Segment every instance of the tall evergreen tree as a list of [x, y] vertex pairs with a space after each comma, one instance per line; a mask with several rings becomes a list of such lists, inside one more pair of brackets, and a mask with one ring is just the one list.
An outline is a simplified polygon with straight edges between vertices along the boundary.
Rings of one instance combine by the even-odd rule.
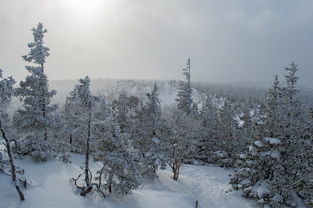
[[212, 162], [210, 156], [213, 152], [218, 150], [217, 139], [218, 117], [218, 110], [213, 104], [211, 99], [207, 99], [205, 103], [200, 111], [199, 118], [201, 126], [201, 134], [198, 140], [195, 156], [196, 158], [206, 162]]
[[283, 95], [282, 93], [284, 104], [284, 111], [283, 113], [285, 117], [284, 122], [285, 123], [284, 128], [285, 134], [284, 136], [288, 138], [292, 137], [296, 137], [298, 136], [299, 126], [299, 121], [301, 121], [301, 108], [299, 100], [297, 98], [299, 91], [297, 88], [297, 82], [299, 78], [299, 77], [296, 76], [296, 73], [299, 69], [297, 65], [293, 62], [292, 62], [289, 67], [286, 67], [285, 69], [287, 73], [285, 76], [286, 80], [287, 86], [283, 88]]
[[176, 100], [178, 109], [187, 114], [189, 114], [191, 113], [193, 109], [192, 110], [193, 103], [192, 96], [191, 79], [190, 74], [191, 66], [191, 62], [190, 58], [187, 59], [186, 68], [183, 68], [183, 75], [184, 75], [186, 80], [185, 81], [181, 81], [179, 82], [178, 97]]
[[264, 124], [263, 124], [265, 136], [272, 137], [277, 137], [282, 136], [282, 120], [281, 116], [282, 112], [282, 98], [281, 100], [282, 93], [282, 89], [279, 85], [278, 75], [276, 74], [275, 73], [272, 86], [268, 91], [265, 99], [265, 103], [263, 112], [264, 116]]
[[83, 145], [85, 156], [85, 162], [83, 168], [84, 170], [83, 175], [85, 176], [84, 181], [84, 185], [82, 186], [77, 185], [77, 181], [81, 175], [75, 180], [75, 184], [81, 191], [81, 195], [84, 196], [92, 190], [92, 177], [90, 173], [89, 165], [90, 159], [90, 146], [91, 140], [92, 108], [95, 98], [91, 95], [90, 88], [90, 80], [87, 75], [84, 79], [80, 79], [78, 84], [75, 87], [72, 94], [76, 97], [74, 98], [75, 110], [79, 110], [80, 112], [76, 114], [77, 123], [77, 130], [81, 133], [78, 135], [80, 140], [84, 145]]
[[152, 131], [152, 135], [155, 136], [160, 127], [161, 115], [161, 107], [159, 97], [159, 91], [157, 83], [155, 83], [152, 92], [147, 94], [147, 97], [148, 99], [146, 104], [147, 108], [147, 116], [151, 117], [148, 119], [151, 122], [150, 127]]
[[153, 90], [149, 93], [146, 94], [146, 99], [142, 102], [141, 107], [136, 114], [133, 131], [132, 132], [132, 138], [134, 147], [139, 150], [143, 168], [142, 173], [146, 178], [153, 179], [157, 177], [156, 172], [162, 161], [159, 159], [163, 158], [161, 147], [161, 129], [162, 125], [160, 101], [158, 97], [158, 87], [156, 83], [155, 84]]
[[44, 29], [42, 23], [39, 23], [36, 28], [32, 29], [33, 33], [34, 41], [28, 44], [30, 51], [27, 55], [23, 56], [23, 59], [27, 62], [34, 65], [29, 65], [25, 67], [30, 74], [26, 77], [25, 81], [20, 81], [20, 87], [16, 89], [16, 96], [18, 96], [23, 103], [23, 108], [18, 110], [15, 116], [15, 124], [22, 130], [33, 133], [39, 138], [44, 138], [42, 139], [47, 140], [48, 136], [48, 129], [53, 128], [54, 119], [53, 114], [57, 107], [56, 105], [50, 105], [51, 98], [57, 93], [53, 90], [49, 91], [48, 79], [44, 71], [44, 66], [46, 59], [49, 55], [49, 48], [45, 46], [44, 35], [48, 31]]
[[[86, 144], [86, 140], [88, 129], [88, 125], [87, 121], [89, 117], [89, 111], [92, 109], [89, 109], [89, 102], [92, 102], [93, 97], [90, 92], [90, 80], [88, 76], [84, 78], [79, 80], [79, 83], [75, 85], [74, 89], [70, 93], [70, 94], [66, 99], [65, 107], [64, 111], [63, 116], [65, 120], [65, 124], [69, 135], [69, 139], [71, 146], [72, 151], [77, 152], [85, 152]], [[95, 103], [90, 103], [93, 105]]]
[[49, 54], [49, 48], [45, 46], [43, 38], [47, 30], [43, 28], [42, 23], [39, 23], [36, 28], [32, 28], [34, 41], [28, 44], [30, 51], [27, 55], [23, 56], [23, 59], [27, 62], [31, 64], [25, 67], [30, 74], [26, 77], [25, 81], [20, 81], [20, 87], [16, 89], [15, 95], [18, 96], [23, 103], [22, 108], [17, 110], [14, 116], [14, 123], [20, 132], [26, 133], [27, 146], [32, 146], [27, 148], [28, 150], [32, 148], [41, 151], [44, 145], [39, 144], [41, 140], [47, 141], [48, 137], [48, 131], [54, 128], [56, 124], [56, 119], [55, 112], [58, 106], [50, 104], [52, 98], [57, 92], [53, 90], [49, 91], [48, 79], [44, 71], [44, 65]]

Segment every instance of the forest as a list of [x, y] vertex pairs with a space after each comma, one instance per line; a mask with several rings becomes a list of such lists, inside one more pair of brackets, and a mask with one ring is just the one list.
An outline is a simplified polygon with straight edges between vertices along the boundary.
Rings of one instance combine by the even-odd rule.
[[[185, 166], [213, 166], [232, 170], [227, 183], [231, 184], [232, 192], [240, 192], [242, 197], [251, 199], [255, 205], [266, 208], [275, 207], [313, 207], [313, 97], [312, 90], [298, 87], [298, 65], [292, 62], [284, 68], [284, 76], [273, 75], [272, 85], [267, 87], [243, 84], [226, 85], [215, 83], [192, 82], [192, 58], [188, 58], [182, 72], [184, 79], [180, 81], [142, 80], [94, 80], [87, 76], [72, 83], [63, 83], [49, 80], [45, 70], [45, 65], [50, 53], [44, 38], [47, 31], [41, 22], [32, 29], [33, 40], [27, 44], [29, 52], [22, 57], [26, 64], [27, 76], [18, 84], [13, 77], [5, 77], [5, 69], [0, 71], [0, 129], [1, 133], [0, 154], [0, 184], [5, 180], [13, 182], [10, 185], [16, 189], [16, 200], [27, 201], [27, 191], [33, 188], [23, 168], [24, 163], [42, 164], [57, 160], [69, 165], [79, 154], [80, 172], [66, 179], [74, 190], [71, 194], [85, 197], [96, 194], [104, 199], [113, 195], [119, 199], [130, 195], [152, 181], [158, 182], [160, 170], [169, 170], [173, 181], [179, 181]], [[193, 207], [209, 207], [196, 200]], [[106, 83], [106, 89], [100, 88], [101, 82]], [[93, 82], [100, 82], [98, 87], [93, 87]], [[172, 101], [167, 102], [167, 97], [173, 97]], [[55, 183], [48, 178], [48, 185]], [[65, 86], [73, 86], [69, 89], [61, 89]], [[62, 92], [53, 90], [53, 85]]]

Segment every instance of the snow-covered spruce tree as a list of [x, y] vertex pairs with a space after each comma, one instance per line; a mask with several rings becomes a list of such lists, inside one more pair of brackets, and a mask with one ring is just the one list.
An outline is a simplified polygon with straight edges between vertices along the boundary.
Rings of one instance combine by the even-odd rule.
[[213, 104], [211, 99], [207, 99], [205, 103], [200, 111], [199, 117], [199, 121], [201, 125], [201, 129], [200, 138], [196, 148], [197, 150], [195, 154], [195, 159], [197, 159], [206, 162], [214, 162], [212, 157], [211, 157], [213, 153], [219, 150], [218, 146], [217, 145], [217, 139], [218, 115], [218, 110]]
[[114, 119], [111, 113], [107, 113], [105, 120], [98, 120], [95, 125], [97, 129], [102, 131], [98, 131], [98, 136], [102, 136], [97, 141], [97, 148], [95, 154], [95, 160], [102, 163], [103, 165], [101, 169], [97, 171], [97, 175], [95, 178], [96, 182], [94, 184], [97, 188], [97, 190], [105, 196], [107, 192], [108, 194], [114, 193], [120, 195], [125, 195], [138, 188], [142, 182], [140, 171], [140, 164], [137, 157], [137, 153], [131, 146], [128, 133], [122, 133], [118, 124]]
[[[312, 185], [312, 176], [313, 170], [311, 162], [312, 162], [311, 158], [306, 155], [308, 154], [312, 154], [312, 143], [306, 139], [301, 137], [301, 133], [304, 126], [304, 121], [302, 112], [304, 111], [298, 98], [298, 93], [297, 82], [299, 78], [295, 75], [298, 70], [297, 65], [292, 62], [289, 67], [285, 68], [287, 72], [286, 79], [287, 86], [283, 88], [282, 97], [284, 102], [283, 109], [283, 130], [284, 134], [283, 143], [284, 150], [282, 153], [282, 167], [279, 171], [278, 177], [283, 174], [286, 178], [288, 188], [293, 187], [295, 192], [307, 201], [312, 201], [313, 199], [310, 193], [313, 188]], [[280, 184], [275, 184], [278, 191], [282, 192], [280, 188]], [[290, 197], [286, 196], [284, 198]]]
[[75, 86], [74, 88], [66, 98], [64, 109], [62, 116], [65, 126], [65, 131], [66, 136], [65, 137], [68, 142], [70, 146], [70, 151], [75, 152], [83, 152], [85, 144], [84, 139], [85, 126], [84, 123], [86, 115], [85, 116], [86, 112], [82, 110], [82, 106], [80, 97], [79, 96], [79, 90], [82, 86], [80, 85], [83, 85], [81, 81], [79, 81], [80, 83], [76, 85]]
[[237, 122], [234, 118], [234, 112], [233, 105], [227, 100], [225, 100], [224, 105], [220, 108], [219, 113], [218, 126], [217, 131], [217, 135], [218, 139], [216, 143], [219, 149], [219, 150], [215, 152], [214, 159], [217, 164], [221, 166], [227, 166], [225, 167], [233, 166], [237, 154], [244, 148], [241, 146], [245, 145], [244, 141], [239, 137], [238, 133], [238, 126]]
[[190, 75], [191, 65], [191, 61], [189, 57], [186, 64], [186, 68], [183, 68], [183, 75], [185, 76], [186, 80], [187, 81], [181, 81], [179, 82], [178, 97], [176, 100], [178, 109], [187, 114], [190, 114], [192, 111], [193, 102], [192, 97], [191, 78]]
[[[271, 185], [273, 180], [278, 179], [276, 176], [276, 170], [280, 163], [281, 162], [280, 157], [281, 157], [280, 153], [282, 148], [280, 139], [270, 138], [261, 138], [260, 140], [256, 139], [256, 140], [249, 148], [246, 154], [239, 155], [244, 162], [241, 169], [237, 170], [233, 176], [231, 177], [230, 182], [235, 189], [243, 189], [243, 196], [257, 199], [259, 204], [263, 205], [265, 207], [279, 207], [283, 203], [282, 196], [274, 191]], [[286, 193], [290, 193], [291, 192], [285, 189]]]
[[147, 179], [151, 180], [157, 178], [156, 172], [160, 166], [163, 167], [165, 166], [164, 162], [164, 151], [161, 144], [161, 130], [162, 126], [161, 111], [160, 101], [158, 97], [158, 87], [156, 83], [151, 93], [147, 93], [146, 98], [142, 103], [141, 109], [137, 111], [131, 137], [130, 139], [133, 141], [133, 145], [135, 149], [139, 150], [139, 158], [141, 159], [142, 167], [142, 175]]
[[20, 81], [20, 87], [16, 89], [15, 95], [23, 102], [22, 108], [18, 109], [14, 115], [13, 119], [15, 125], [21, 134], [26, 137], [21, 142], [21, 152], [24, 154], [29, 154], [33, 156], [35, 160], [47, 160], [47, 158], [53, 155], [52, 144], [48, 139], [48, 131], [54, 128], [56, 121], [54, 112], [56, 111], [58, 105], [50, 105], [51, 98], [57, 93], [53, 90], [49, 91], [48, 79], [44, 71], [44, 65], [49, 54], [49, 48], [44, 45], [44, 34], [48, 31], [42, 27], [44, 26], [40, 22], [36, 28], [32, 28], [34, 41], [28, 44], [30, 52], [22, 58], [31, 65], [25, 67], [30, 74], [26, 77], [25, 81]]
[[272, 86], [268, 91], [266, 95], [265, 102], [263, 103], [265, 103], [262, 114], [264, 115], [264, 125], [263, 123], [264, 132], [265, 136], [272, 137], [278, 137], [282, 136], [282, 105], [282, 89], [279, 85], [278, 75], [276, 74], [275, 73]]
[[167, 164], [171, 167], [173, 174], [173, 179], [177, 181], [179, 177], [180, 168], [182, 164], [186, 162], [188, 157], [192, 151], [193, 140], [199, 136], [200, 132], [200, 123], [192, 117], [183, 112], [176, 108], [171, 108], [165, 116], [166, 125], [166, 129], [162, 130], [167, 132], [166, 140], [164, 141], [164, 145], [166, 148]]
[[[10, 131], [12, 131], [12, 127], [10, 118], [7, 112], [7, 108], [10, 102], [11, 102], [12, 96], [14, 92], [13, 85], [15, 84], [15, 80], [11, 77], [7, 78], [3, 78], [2, 72], [3, 72], [0, 68], [0, 123], [0, 129], [1, 135], [5, 142], [5, 145], [7, 152], [9, 160], [10, 171], [12, 179], [20, 198], [21, 201], [25, 200], [24, 194], [23, 193], [20, 187], [22, 181], [25, 184], [25, 181], [18, 177], [15, 164], [14, 163], [13, 154], [11, 148], [11, 141], [10, 137], [12, 136], [12, 134], [10, 135]], [[0, 157], [0, 163], [4, 163]]]
[[[294, 186], [296, 189], [299, 196], [305, 200], [306, 207], [313, 207], [313, 118], [313, 114], [312, 107], [309, 112], [307, 114], [308, 119], [306, 122], [306, 127], [304, 131], [303, 140], [303, 144], [302, 153], [304, 156], [302, 163], [306, 164], [305, 165], [301, 172], [302, 176], [301, 179], [296, 182], [295, 182]], [[307, 136], [308, 133], [311, 136]]]
[[[72, 180], [76, 183], [75, 184], [81, 191], [80, 195], [84, 196], [88, 193], [92, 191], [92, 176], [89, 168], [90, 152], [91, 135], [92, 111], [92, 106], [94, 105], [95, 99], [90, 92], [90, 80], [87, 75], [84, 79], [80, 79], [79, 82], [75, 87], [74, 92], [77, 93], [77, 97], [75, 101], [76, 108], [80, 111], [76, 117], [77, 121], [77, 130], [80, 132], [79, 137], [80, 141], [85, 143], [84, 148], [85, 162], [82, 168], [84, 170], [83, 174], [80, 174], [77, 178]], [[84, 174], [84, 185], [78, 185], [78, 179]]]
[[[98, 108], [101, 103], [102, 98], [91, 95], [90, 90], [90, 80], [88, 76], [84, 78], [79, 80], [79, 83], [74, 86], [74, 88], [67, 97], [65, 103], [63, 112], [62, 117], [64, 121], [66, 130], [65, 134], [66, 139], [65, 139], [70, 146], [70, 149], [72, 152], [85, 153], [86, 147], [86, 138], [88, 130], [88, 123], [87, 121], [91, 111], [91, 115], [92, 123], [95, 115], [94, 109]], [[91, 105], [89, 110], [89, 104], [86, 104], [90, 98]]]
[[298, 99], [298, 94], [299, 90], [297, 88], [297, 82], [299, 78], [299, 77], [296, 76], [296, 73], [299, 69], [297, 65], [292, 62], [289, 67], [286, 67], [285, 69], [287, 73], [285, 76], [286, 80], [287, 86], [282, 89], [282, 98], [284, 103], [283, 107], [284, 125], [284, 136], [288, 139], [293, 137], [294, 138], [299, 136], [302, 121], [301, 122], [302, 116], [302, 112], [301, 105]]

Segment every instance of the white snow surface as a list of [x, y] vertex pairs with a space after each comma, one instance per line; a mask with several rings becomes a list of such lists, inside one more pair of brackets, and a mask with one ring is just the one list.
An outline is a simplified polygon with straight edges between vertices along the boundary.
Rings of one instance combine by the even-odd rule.
[[[181, 174], [180, 178], [177, 182], [171, 179], [171, 173], [170, 169], [158, 172], [159, 179], [152, 183], [145, 184], [142, 190], [137, 190], [127, 196], [114, 197], [110, 196], [103, 198], [96, 193], [90, 194], [86, 197], [83, 197], [78, 194], [73, 184], [69, 182], [71, 177], [75, 177], [81, 172], [80, 167], [83, 161], [82, 155], [72, 154], [72, 163], [65, 163], [55, 160], [42, 163], [34, 163], [33, 161], [25, 159], [15, 161], [19, 166], [24, 168], [26, 172], [25, 176], [33, 184], [23, 191], [27, 200], [21, 203], [9, 177], [0, 173], [0, 208], [44, 208], [104, 208], [187, 208], [194, 207], [197, 199], [199, 202], [199, 208], [246, 208], [255, 207], [255, 203], [242, 197], [240, 191], [231, 191], [231, 185], [228, 184], [229, 174], [233, 171], [211, 166], [206, 166], [184, 165], [181, 170]], [[92, 163], [93, 170], [99, 165]]]

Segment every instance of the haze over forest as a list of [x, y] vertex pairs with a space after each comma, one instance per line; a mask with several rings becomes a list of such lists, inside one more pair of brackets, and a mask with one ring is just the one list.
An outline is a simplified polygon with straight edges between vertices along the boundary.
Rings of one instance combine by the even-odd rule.
[[313, 65], [312, 60], [313, 44], [312, 40], [313, 32], [313, 1], [307, 0], [262, 0], [200, 1], [174, 0], [165, 1], [123, 0], [21, 0], [0, 0], [0, 67], [4, 70], [6, 75], [12, 75], [18, 80], [23, 79], [27, 73], [21, 56], [27, 53], [26, 43], [32, 38], [30, 29], [40, 21], [49, 30], [44, 40], [50, 49], [51, 56], [47, 59], [46, 72], [50, 80], [76, 79], [88, 75], [92, 78], [153, 79], [183, 79], [181, 71], [187, 57], [192, 57], [192, 80], [198, 81], [231, 82], [235, 81], [248, 80], [260, 82], [270, 82], [274, 73], [283, 74], [283, 68], [293, 61], [299, 65], [300, 86], [312, 87]]

